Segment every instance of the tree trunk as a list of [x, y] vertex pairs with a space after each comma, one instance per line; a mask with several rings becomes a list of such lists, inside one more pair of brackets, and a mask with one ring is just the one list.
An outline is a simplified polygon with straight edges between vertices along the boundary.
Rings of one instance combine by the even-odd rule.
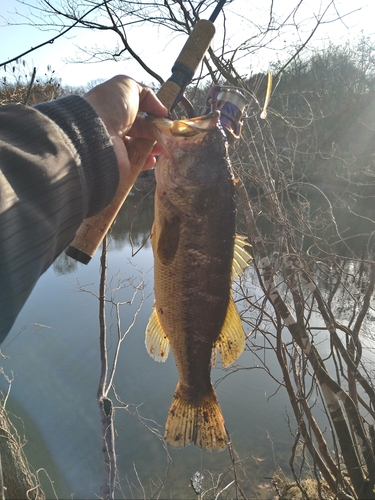
[[2, 403], [0, 405], [0, 454], [4, 488], [5, 492], [0, 491], [0, 498], [15, 499], [19, 500], [23, 499], [44, 500], [45, 496], [37, 477], [31, 471], [25, 455], [23, 451], [20, 438], [15, 428], [11, 422]]

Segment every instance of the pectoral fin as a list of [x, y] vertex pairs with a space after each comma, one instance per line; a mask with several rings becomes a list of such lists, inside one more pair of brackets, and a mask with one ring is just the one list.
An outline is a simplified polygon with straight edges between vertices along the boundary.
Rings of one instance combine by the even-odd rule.
[[155, 256], [156, 249], [156, 245], [157, 237], [155, 221], [154, 220], [152, 227], [150, 236], [151, 238], [152, 249]]
[[169, 354], [170, 346], [169, 341], [166, 335], [163, 330], [162, 326], [159, 320], [156, 308], [154, 308], [146, 328], [145, 343], [147, 351], [152, 358], [156, 361], [160, 362], [164, 362], [167, 358]]
[[236, 235], [235, 239], [234, 248], [234, 254], [232, 266], [232, 280], [233, 280], [241, 275], [249, 264], [252, 259], [252, 257], [245, 247], [250, 247], [250, 244], [246, 240], [244, 236]]
[[226, 317], [220, 334], [216, 342], [216, 346], [219, 350], [223, 366], [226, 367], [233, 363], [240, 355], [243, 351], [245, 346], [245, 334], [242, 325], [241, 319], [235, 305], [233, 298], [231, 297], [229, 301]]

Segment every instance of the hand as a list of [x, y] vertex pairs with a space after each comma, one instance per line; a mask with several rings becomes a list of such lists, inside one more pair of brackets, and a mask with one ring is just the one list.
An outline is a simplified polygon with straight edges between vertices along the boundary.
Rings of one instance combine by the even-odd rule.
[[[95, 110], [104, 123], [112, 140], [118, 162], [121, 177], [126, 179], [130, 171], [130, 164], [126, 147], [126, 143], [129, 137], [150, 139], [155, 140], [149, 121], [137, 114], [139, 110], [160, 117], [167, 116], [168, 110], [158, 99], [152, 90], [128, 77], [119, 75], [91, 89], [84, 97]], [[160, 154], [160, 148], [156, 144], [143, 169], [151, 169], [155, 162], [155, 154]]]

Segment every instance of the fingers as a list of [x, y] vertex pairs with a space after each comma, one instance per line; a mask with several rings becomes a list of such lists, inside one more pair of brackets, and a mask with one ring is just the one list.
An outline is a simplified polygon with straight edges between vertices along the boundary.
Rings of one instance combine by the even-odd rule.
[[122, 138], [127, 135], [131, 135], [135, 137], [153, 138], [150, 132], [150, 128], [137, 114], [139, 110], [158, 116], [166, 116], [168, 113], [167, 109], [156, 96], [152, 90], [129, 77], [123, 75], [119, 75], [95, 87], [85, 94], [84, 98], [90, 103], [104, 123], [110, 135], [114, 134]]
[[143, 170], [147, 170], [152, 169], [156, 162], [156, 160], [155, 156], [151, 155], [150, 154], [146, 161], [142, 169]]
[[151, 89], [141, 84], [138, 84], [140, 89], [139, 99], [139, 110], [160, 117], [164, 117], [168, 115], [168, 109], [164, 106]]
[[[139, 111], [145, 112], [160, 117], [164, 117], [168, 115], [168, 109], [164, 106], [151, 89], [141, 84], [137, 84], [139, 89]], [[128, 131], [127, 135], [137, 138], [142, 138], [155, 139], [154, 135], [152, 132], [152, 128], [148, 120], [143, 116], [138, 113], [133, 124]]]
[[[156, 161], [156, 156], [160, 155], [162, 151], [162, 148], [156, 143], [155, 143], [152, 150], [145, 163], [142, 169], [142, 170], [146, 170], [150, 169], [155, 165]], [[123, 142], [126, 149], [130, 138], [129, 136], [128, 136], [124, 138]]]
[[156, 163], [156, 156], [160, 155], [162, 151], [161, 147], [156, 143], [154, 146], [152, 151], [145, 163], [145, 164], [142, 170], [147, 170], [152, 168]]
[[153, 148], [152, 153], [153, 155], [157, 156], [161, 154], [162, 152], [162, 147], [157, 143], [156, 143]]
[[[124, 75], [119, 75], [90, 90], [84, 97], [96, 111], [106, 127], [112, 141], [118, 160], [121, 176], [125, 178], [129, 174], [130, 166], [127, 149], [127, 141], [129, 137], [149, 139], [155, 143], [155, 139], [150, 122], [138, 111], [145, 112], [160, 117], [168, 116], [168, 111], [151, 89]], [[144, 167], [146, 169], [152, 168], [155, 163], [155, 155], [161, 154], [157, 145], [148, 158]]]
[[147, 118], [143, 116], [138, 114], [133, 124], [127, 133], [130, 136], [136, 138], [145, 138], [155, 140], [155, 135], [153, 132], [153, 128], [150, 122]]

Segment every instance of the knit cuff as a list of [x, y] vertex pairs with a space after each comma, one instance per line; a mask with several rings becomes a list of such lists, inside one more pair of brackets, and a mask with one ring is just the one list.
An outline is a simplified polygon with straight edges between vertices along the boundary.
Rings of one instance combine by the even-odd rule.
[[39, 111], [51, 119], [61, 128], [71, 141], [80, 159], [77, 163], [83, 184], [84, 198], [87, 202], [85, 218], [92, 216], [100, 212], [110, 204], [116, 193], [119, 181], [119, 173], [117, 159], [111, 140], [103, 123], [89, 103], [81, 97], [76, 95], [72, 95], [57, 100], [43, 103], [33, 106]]

